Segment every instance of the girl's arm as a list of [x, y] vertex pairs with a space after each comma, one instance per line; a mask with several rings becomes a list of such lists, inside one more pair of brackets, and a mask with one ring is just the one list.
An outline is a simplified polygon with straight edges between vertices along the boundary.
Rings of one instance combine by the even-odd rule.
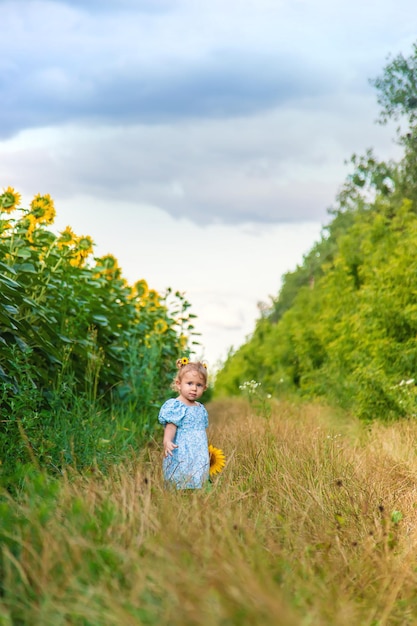
[[163, 441], [164, 451], [164, 457], [167, 457], [168, 455], [172, 456], [172, 451], [178, 447], [173, 441], [175, 437], [177, 426], [172, 423], [167, 423], [164, 430], [164, 437]]

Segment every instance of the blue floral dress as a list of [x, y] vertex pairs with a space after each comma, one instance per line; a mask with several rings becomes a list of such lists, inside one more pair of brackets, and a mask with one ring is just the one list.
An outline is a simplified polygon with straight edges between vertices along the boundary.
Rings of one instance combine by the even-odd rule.
[[204, 406], [199, 403], [189, 407], [178, 399], [169, 399], [162, 406], [159, 413], [158, 421], [165, 426], [171, 423], [177, 426], [174, 442], [178, 447], [172, 451], [172, 456], [167, 456], [163, 461], [163, 470], [165, 481], [178, 489], [200, 489], [209, 477], [209, 462], [208, 443], [206, 431], [208, 424], [208, 413]]

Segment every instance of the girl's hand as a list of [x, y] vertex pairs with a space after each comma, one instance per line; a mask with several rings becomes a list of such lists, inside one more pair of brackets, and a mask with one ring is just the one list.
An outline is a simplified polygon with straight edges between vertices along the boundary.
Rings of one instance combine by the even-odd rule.
[[178, 447], [174, 442], [175, 437], [177, 428], [173, 423], [169, 423], [165, 426], [163, 443], [164, 449], [164, 457], [171, 456], [174, 449]]
[[175, 448], [178, 448], [178, 445], [174, 444], [173, 441], [164, 441], [164, 455], [165, 459], [168, 455], [172, 457], [172, 453]]

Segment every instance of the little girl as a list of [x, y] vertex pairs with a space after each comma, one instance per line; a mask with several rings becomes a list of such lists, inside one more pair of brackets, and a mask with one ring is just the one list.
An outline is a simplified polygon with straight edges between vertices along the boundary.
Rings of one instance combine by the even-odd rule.
[[185, 357], [177, 361], [178, 372], [173, 382], [173, 386], [179, 393], [177, 398], [169, 399], [161, 407], [158, 419], [160, 423], [164, 425], [164, 437], [163, 441], [164, 451], [163, 470], [165, 481], [170, 485], [178, 489], [200, 489], [209, 477], [209, 460], [208, 443], [206, 431], [208, 427], [208, 414], [205, 408], [198, 400], [207, 388], [207, 368], [200, 362], [191, 362]]

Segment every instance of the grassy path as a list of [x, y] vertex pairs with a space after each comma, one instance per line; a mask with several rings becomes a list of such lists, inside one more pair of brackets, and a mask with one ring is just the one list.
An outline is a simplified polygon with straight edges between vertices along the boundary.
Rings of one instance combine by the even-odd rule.
[[144, 451], [141, 458], [114, 468], [107, 477], [93, 473], [52, 483], [40, 477], [32, 482], [22, 503], [7, 499], [1, 502], [2, 538], [2, 594], [0, 598], [0, 626], [102, 626], [173, 625], [229, 626], [238, 625], [271, 626], [403, 626], [417, 624], [417, 462], [416, 451], [417, 425], [411, 422], [368, 427], [332, 417], [332, 412], [321, 407], [280, 403], [273, 406], [270, 420], [258, 415], [244, 401], [214, 402], [208, 407], [211, 417], [210, 440], [227, 454], [229, 465], [208, 491], [196, 493], [169, 493], [163, 490], [160, 467], [161, 453], [159, 442]]

